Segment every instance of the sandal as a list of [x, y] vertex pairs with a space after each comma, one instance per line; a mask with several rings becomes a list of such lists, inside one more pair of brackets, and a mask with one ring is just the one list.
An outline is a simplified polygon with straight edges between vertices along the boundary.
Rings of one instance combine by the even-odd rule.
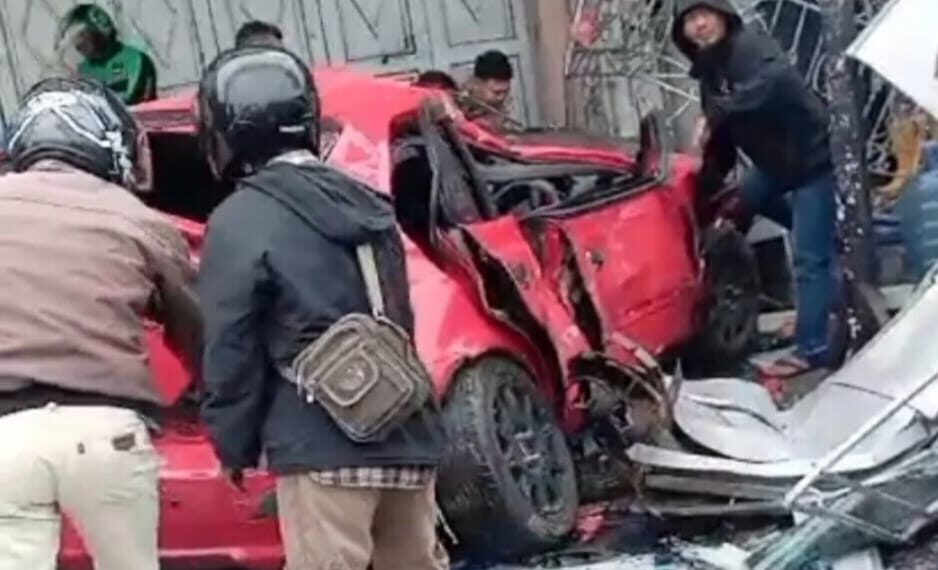
[[795, 341], [795, 317], [787, 317], [773, 330], [762, 332], [759, 336], [759, 352], [769, 352], [792, 346]]
[[759, 367], [759, 372], [760, 376], [782, 379], [792, 378], [807, 373], [814, 369], [810, 363], [794, 355], [787, 355], [780, 358], [769, 364]]

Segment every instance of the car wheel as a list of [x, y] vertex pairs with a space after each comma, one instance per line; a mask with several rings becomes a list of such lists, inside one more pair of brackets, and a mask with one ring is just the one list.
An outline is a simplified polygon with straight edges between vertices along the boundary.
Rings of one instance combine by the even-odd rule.
[[700, 332], [691, 350], [691, 368], [696, 372], [711, 374], [731, 372], [748, 356], [757, 334], [761, 290], [756, 260], [753, 252], [743, 235], [731, 227], [710, 228], [705, 234], [703, 242], [706, 273], [706, 300]]
[[569, 447], [549, 405], [524, 368], [508, 358], [486, 357], [467, 367], [458, 374], [443, 410], [449, 443], [439, 475], [437, 489], [441, 508], [458, 541], [457, 546], [473, 559], [510, 559], [550, 547], [566, 537], [573, 527], [578, 503], [575, 472]]

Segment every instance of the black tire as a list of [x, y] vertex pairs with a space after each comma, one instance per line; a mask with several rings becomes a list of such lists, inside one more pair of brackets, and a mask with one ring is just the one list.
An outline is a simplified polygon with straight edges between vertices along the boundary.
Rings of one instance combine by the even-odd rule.
[[701, 321], [700, 331], [689, 352], [689, 369], [698, 374], [712, 374], [734, 372], [750, 353], [757, 335], [761, 288], [756, 259], [754, 253], [742, 234], [730, 226], [707, 229], [703, 241], [703, 253], [706, 270], [706, 285], [707, 296]]
[[499, 560], [513, 559], [554, 546], [569, 535], [574, 525], [578, 501], [575, 472], [569, 447], [549, 405], [524, 368], [508, 358], [485, 357], [462, 370], [455, 380], [443, 411], [449, 443], [438, 479], [437, 488], [440, 506], [464, 553], [474, 559]]

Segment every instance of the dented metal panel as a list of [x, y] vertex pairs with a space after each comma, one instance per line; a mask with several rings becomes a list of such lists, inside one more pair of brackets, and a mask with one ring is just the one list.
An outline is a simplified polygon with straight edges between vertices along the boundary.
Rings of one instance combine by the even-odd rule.
[[819, 387], [789, 410], [778, 410], [761, 386], [743, 380], [723, 379], [685, 384], [675, 407], [675, 418], [682, 431], [698, 443], [714, 451], [714, 456], [643, 446], [633, 448], [629, 453], [635, 461], [650, 466], [700, 474], [710, 472], [779, 480], [804, 476], [814, 468], [814, 464], [862, 428], [871, 418], [919, 386], [926, 386], [873, 431], [831, 468], [831, 472], [848, 473], [876, 468], [927, 440], [938, 426], [938, 362], [934, 358], [938, 343], [932, 329], [938, 320], [938, 287], [930, 276], [920, 287], [905, 309], [859, 353], [842, 368], [823, 381]]
[[[503, 217], [492, 221], [465, 226], [463, 230], [478, 246], [489, 259], [481, 262], [494, 264], [501, 270], [502, 274], [510, 279], [516, 292], [524, 302], [525, 308], [544, 329], [549, 336], [558, 355], [560, 368], [564, 370], [579, 356], [590, 350], [589, 344], [566, 305], [561, 300], [549, 282], [522, 231], [516, 217]], [[502, 300], [507, 300], [503, 293]]]
[[[675, 338], [688, 339], [693, 332], [698, 289], [699, 263], [691, 243], [691, 225], [685, 220], [672, 190], [666, 186], [661, 186], [578, 215], [548, 221], [569, 238], [585, 282], [602, 319], [603, 336], [607, 340], [614, 333], [624, 333], [655, 354], [675, 342]], [[666, 331], [659, 326], [662, 322], [669, 323]]]

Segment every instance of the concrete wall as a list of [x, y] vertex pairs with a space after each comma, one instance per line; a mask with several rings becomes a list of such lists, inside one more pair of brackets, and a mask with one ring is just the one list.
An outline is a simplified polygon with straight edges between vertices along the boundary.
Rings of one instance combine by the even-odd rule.
[[565, 2], [558, 0], [527, 0], [528, 19], [532, 24], [531, 41], [535, 75], [538, 88], [538, 100], [544, 124], [563, 125], [566, 120], [567, 99], [566, 94], [566, 83], [564, 75], [564, 62], [570, 25], [570, 18]]

